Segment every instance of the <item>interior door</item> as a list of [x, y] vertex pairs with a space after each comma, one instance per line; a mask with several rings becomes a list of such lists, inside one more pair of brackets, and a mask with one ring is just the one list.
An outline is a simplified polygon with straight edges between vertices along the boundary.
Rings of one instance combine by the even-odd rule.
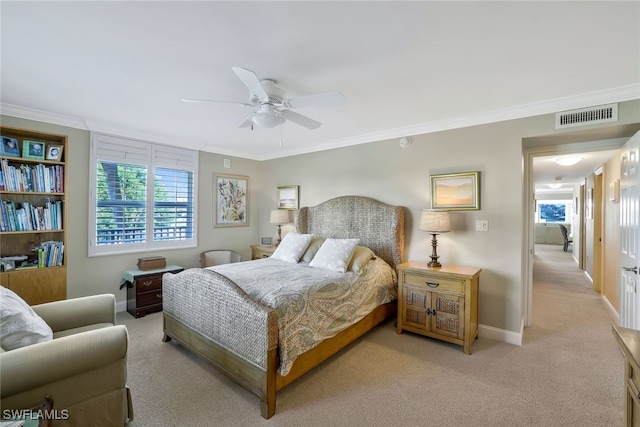
[[622, 266], [620, 288], [621, 295], [620, 314], [620, 320], [621, 326], [634, 329], [640, 329], [640, 253], [640, 131], [628, 141], [622, 149], [621, 166], [620, 198], [621, 226], [621, 252], [620, 261]]

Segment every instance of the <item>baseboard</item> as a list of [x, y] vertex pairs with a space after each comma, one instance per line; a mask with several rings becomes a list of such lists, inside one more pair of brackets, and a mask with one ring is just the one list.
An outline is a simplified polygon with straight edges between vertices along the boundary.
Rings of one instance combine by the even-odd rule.
[[127, 310], [126, 303], [127, 305], [127, 301], [125, 300], [126, 301], [121, 301], [116, 303], [116, 312], [123, 312]]
[[485, 325], [479, 325], [478, 330], [478, 335], [482, 338], [486, 338], [506, 343], [515, 345], [522, 346], [522, 333], [515, 332], [501, 329]]
[[607, 298], [603, 295], [601, 295], [601, 298], [606, 308], [609, 312], [615, 322], [616, 325], [620, 325], [620, 318], [619, 314]]

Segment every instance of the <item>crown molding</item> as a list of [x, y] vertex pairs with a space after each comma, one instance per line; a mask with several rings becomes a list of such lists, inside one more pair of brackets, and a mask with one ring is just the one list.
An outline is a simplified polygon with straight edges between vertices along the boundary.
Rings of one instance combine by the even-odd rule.
[[[233, 155], [249, 159], [261, 161], [310, 153], [379, 141], [473, 126], [560, 112], [573, 109], [590, 107], [609, 103], [622, 102], [640, 99], [640, 82], [629, 85], [559, 98], [470, 115], [464, 117], [452, 118], [355, 136], [347, 138], [332, 140], [301, 149], [281, 150], [271, 156], [263, 156], [250, 152], [234, 152]], [[0, 103], [1, 112], [5, 115], [80, 129], [154, 141], [171, 145], [176, 137], [165, 135], [159, 135], [91, 120], [42, 111], [10, 104]], [[199, 143], [200, 150], [213, 149], [211, 145]], [[220, 151], [216, 154], [226, 154]]]

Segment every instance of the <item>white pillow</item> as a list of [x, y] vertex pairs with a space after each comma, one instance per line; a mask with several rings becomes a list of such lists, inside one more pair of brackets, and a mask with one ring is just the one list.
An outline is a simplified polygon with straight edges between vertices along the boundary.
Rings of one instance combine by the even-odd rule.
[[6, 351], [15, 349], [33, 344], [52, 340], [53, 336], [53, 331], [40, 316], [39, 317], [26, 302], [11, 290], [0, 286], [0, 346]]
[[291, 233], [286, 234], [274, 252], [271, 257], [277, 259], [291, 263], [297, 263], [309, 244], [313, 235], [306, 234]]
[[312, 260], [309, 265], [313, 267], [325, 269], [340, 272], [346, 272], [349, 262], [355, 250], [358, 240], [359, 239], [339, 239], [327, 238], [322, 245]]

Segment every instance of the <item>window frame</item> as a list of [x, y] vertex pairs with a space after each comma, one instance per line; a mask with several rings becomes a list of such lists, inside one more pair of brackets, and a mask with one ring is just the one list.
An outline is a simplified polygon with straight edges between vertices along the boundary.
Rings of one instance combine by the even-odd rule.
[[[199, 151], [97, 133], [91, 133], [90, 156], [89, 221], [88, 257], [144, 252], [158, 250], [192, 248], [197, 247], [197, 226], [198, 200], [197, 196]], [[97, 212], [98, 202], [97, 197], [98, 161], [99, 153], [114, 148], [112, 157], [102, 154], [100, 159], [119, 163], [126, 163], [143, 165], [147, 168], [145, 212], [145, 242], [102, 245], [97, 245]], [[154, 197], [155, 174], [156, 168], [183, 170], [193, 172], [193, 186], [191, 190], [192, 207], [191, 224], [191, 238], [175, 240], [164, 240], [154, 241], [154, 215], [156, 204]]]

